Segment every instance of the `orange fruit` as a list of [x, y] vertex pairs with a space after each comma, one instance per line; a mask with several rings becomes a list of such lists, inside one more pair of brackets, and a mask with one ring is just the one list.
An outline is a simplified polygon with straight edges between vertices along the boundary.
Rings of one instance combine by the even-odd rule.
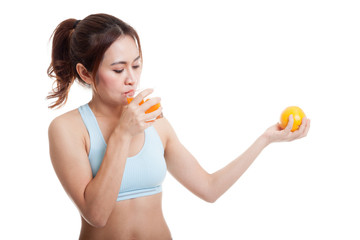
[[282, 129], [286, 128], [286, 127], [288, 123], [289, 117], [292, 113], [294, 121], [291, 131], [292, 132], [296, 131], [300, 126], [302, 122], [302, 119], [306, 116], [302, 109], [296, 106], [289, 106], [291, 107], [287, 107], [281, 114], [280, 119], [280, 126]]

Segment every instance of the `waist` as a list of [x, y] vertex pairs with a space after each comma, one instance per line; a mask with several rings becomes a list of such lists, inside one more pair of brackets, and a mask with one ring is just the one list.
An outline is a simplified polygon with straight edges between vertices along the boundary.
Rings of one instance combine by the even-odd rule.
[[171, 235], [163, 215], [161, 203], [162, 199], [162, 193], [117, 202], [104, 228], [95, 228], [91, 226], [82, 218], [82, 226], [80, 239], [126, 239], [124, 240], [133, 239], [145, 239], [149, 236], [154, 236], [154, 239], [171, 239]]

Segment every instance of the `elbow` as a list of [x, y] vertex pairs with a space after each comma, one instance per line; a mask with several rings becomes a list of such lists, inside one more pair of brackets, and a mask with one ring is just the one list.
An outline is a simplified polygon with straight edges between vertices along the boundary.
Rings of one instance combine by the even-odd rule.
[[207, 190], [204, 192], [203, 197], [204, 195], [203, 200], [209, 203], [215, 203], [217, 200], [221, 195], [220, 193], [219, 195], [214, 186], [214, 181], [212, 177], [214, 175], [210, 174], [208, 179], [208, 183], [206, 187]]
[[209, 191], [204, 191], [200, 192], [195, 193], [194, 191], [194, 194], [202, 200], [209, 203], [215, 203], [218, 198], [218, 197], [211, 192]]
[[209, 203], [215, 203], [217, 201], [218, 197], [216, 196], [214, 196], [210, 194], [210, 195], [203, 199], [205, 201]]
[[207, 191], [203, 192], [202, 196], [201, 197], [203, 200], [209, 203], [215, 203], [220, 196], [215, 192], [213, 188], [209, 187]]
[[96, 211], [96, 209], [93, 213], [89, 213], [85, 216], [83, 215], [84, 218], [88, 224], [95, 228], [102, 228], [106, 226], [107, 222], [109, 217], [104, 214], [103, 215], [100, 211]]
[[106, 226], [107, 220], [108, 219], [102, 219], [98, 218], [100, 219], [93, 219], [90, 224], [92, 227], [97, 228], [102, 228]]

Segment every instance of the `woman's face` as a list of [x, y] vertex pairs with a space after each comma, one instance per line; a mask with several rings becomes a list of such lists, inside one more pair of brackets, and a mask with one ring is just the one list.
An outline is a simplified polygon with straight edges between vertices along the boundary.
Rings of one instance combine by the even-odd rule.
[[134, 90], [136, 89], [139, 82], [142, 68], [140, 56], [138, 48], [133, 38], [126, 35], [118, 38], [106, 51], [98, 69], [97, 76], [97, 92], [101, 97], [102, 100], [114, 104], [127, 104], [126, 97], [132, 95]]

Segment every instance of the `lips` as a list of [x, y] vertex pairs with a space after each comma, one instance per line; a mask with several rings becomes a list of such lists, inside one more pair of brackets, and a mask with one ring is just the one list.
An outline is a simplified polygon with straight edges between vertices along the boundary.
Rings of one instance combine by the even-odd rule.
[[135, 93], [135, 90], [131, 90], [124, 93], [127, 97], [133, 97]]

